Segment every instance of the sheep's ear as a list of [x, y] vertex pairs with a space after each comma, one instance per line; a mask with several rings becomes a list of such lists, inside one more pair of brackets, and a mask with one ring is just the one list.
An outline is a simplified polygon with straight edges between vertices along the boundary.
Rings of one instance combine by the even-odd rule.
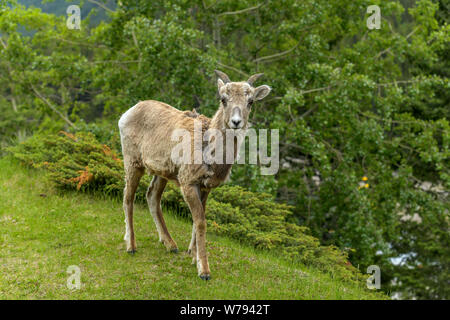
[[261, 100], [267, 96], [270, 93], [271, 89], [270, 87], [266, 85], [263, 85], [256, 88], [255, 87], [254, 98], [256, 100]]
[[220, 79], [219, 78], [217, 82], [218, 88], [219, 92], [221, 88], [223, 85], [224, 87], [224, 82]]

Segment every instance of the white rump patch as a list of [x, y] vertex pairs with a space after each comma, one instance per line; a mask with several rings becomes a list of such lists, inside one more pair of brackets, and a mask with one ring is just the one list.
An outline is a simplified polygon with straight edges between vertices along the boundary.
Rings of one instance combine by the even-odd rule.
[[129, 116], [130, 116], [137, 105], [136, 103], [136, 105], [127, 110], [120, 118], [118, 124], [120, 130], [121, 132], [124, 128], [126, 123], [127, 123]]

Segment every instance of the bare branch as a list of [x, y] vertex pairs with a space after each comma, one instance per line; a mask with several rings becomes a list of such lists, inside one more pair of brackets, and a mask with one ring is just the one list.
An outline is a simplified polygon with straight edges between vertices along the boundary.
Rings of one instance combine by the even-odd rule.
[[43, 96], [41, 94], [32, 84], [31, 87], [37, 97], [50, 107], [50, 109], [60, 116], [65, 122], [71, 126], [76, 129], [76, 126], [65, 116], [55, 107]]
[[408, 39], [419, 29], [417, 28], [413, 29], [406, 37], [406, 39]]
[[285, 51], [275, 54], [258, 58], [252, 61], [255, 62], [259, 62], [276, 58], [281, 57], [288, 54], [297, 48], [299, 44], [299, 41], [295, 46]]
[[419, 120], [415, 121], [414, 120], [406, 121], [400, 120], [386, 119], [376, 115], [365, 113], [367, 112], [358, 111], [358, 115], [359, 114], [365, 117], [381, 121], [394, 123], [399, 124], [415, 124], [427, 127], [431, 127], [438, 131], [440, 131], [444, 132], [446, 130], [440, 129], [442, 128], [433, 127], [433, 125]]
[[[385, 49], [377, 54], [372, 58], [377, 59], [380, 57], [385, 53], [386, 53], [390, 52], [391, 48], [392, 47], [389, 47]], [[419, 29], [417, 28], [413, 29], [406, 37], [406, 39], [408, 39]]]
[[115, 12], [115, 11], [107, 7], [103, 4], [100, 2], [93, 0], [86, 0], [92, 3], [97, 5], [107, 11], [111, 12]]
[[102, 61], [95, 61], [89, 62], [94, 64], [109, 63], [117, 63], [121, 64], [134, 63], [138, 63], [141, 61], [137, 60], [120, 61], [118, 60], [106, 60]]
[[244, 9], [236, 11], [228, 12], [221, 13], [216, 16], [219, 17], [227, 15], [234, 15], [244, 13], [250, 11], [255, 10], [262, 6], [264, 4], [262, 3], [256, 6], [252, 7], [251, 7]]
[[13, 96], [11, 97], [11, 101], [13, 108], [13, 109], [16, 113], [18, 111], [15, 97]]
[[226, 65], [223, 64], [219, 62], [217, 62], [218, 65], [224, 68], [226, 68], [234, 71], [242, 75], [247, 78], [249, 77], [249, 75], [242, 71], [233, 67]]
[[388, 83], [381, 83], [376, 85], [380, 87], [384, 86], [388, 86], [394, 84], [400, 84], [415, 83], [423, 81], [425, 79], [418, 79], [414, 80], [400, 80]]
[[[385, 83], [380, 83], [376, 84], [378, 88], [379, 87], [383, 87], [392, 85], [397, 84], [403, 84], [416, 83], [424, 81], [426, 79], [415, 79], [413, 80], [398, 80], [393, 82]], [[301, 94], [313, 93], [314, 92], [329, 90], [338, 86], [339, 85], [329, 85], [329, 86], [317, 88], [306, 90], [301, 90]]]
[[328, 90], [336, 86], [330, 85], [326, 87], [317, 88], [308, 90], [303, 90], [302, 89], [301, 94], [305, 94], [314, 92]]
[[380, 57], [384, 54], [390, 52], [391, 48], [392, 47], [388, 47], [388, 48], [380, 52], [376, 55], [375, 54], [374, 59], [378, 59]]
[[139, 46], [138, 43], [134, 30], [132, 30], [131, 34], [132, 32], [132, 35], [133, 41], [135, 45], [139, 52], [141, 51]]
[[6, 44], [3, 40], [1, 36], [0, 38], [0, 42], [6, 51], [7, 48], [7, 45]]
[[300, 116], [300, 118], [303, 118], [307, 116], [311, 113], [316, 110], [318, 106], [317, 105], [313, 106], [313, 107], [309, 109]]
[[140, 69], [142, 60], [142, 53], [138, 43], [137, 37], [136, 36], [134, 30], [132, 30], [131, 34], [132, 32], [133, 41], [139, 53], [139, 57], [138, 64], [139, 69]]
[[215, 6], [216, 5], [218, 0], [217, 0], [212, 4], [210, 6], [206, 6], [206, 4], [204, 0], [202, 0], [203, 6], [205, 10], [207, 10]]

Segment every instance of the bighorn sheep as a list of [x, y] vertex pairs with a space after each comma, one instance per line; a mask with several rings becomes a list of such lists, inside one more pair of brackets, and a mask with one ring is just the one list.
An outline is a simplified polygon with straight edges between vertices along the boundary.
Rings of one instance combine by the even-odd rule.
[[[232, 164], [226, 163], [175, 163], [171, 157], [171, 152], [177, 142], [171, 138], [174, 130], [182, 128], [194, 136], [194, 121], [201, 121], [204, 129], [216, 129], [223, 133], [227, 130], [247, 129], [249, 115], [253, 101], [260, 100], [267, 96], [272, 88], [264, 84], [254, 89], [253, 84], [262, 74], [254, 75], [244, 82], [231, 82], [228, 76], [224, 73], [216, 70], [220, 105], [212, 120], [195, 112], [183, 112], [164, 103], [152, 100], [142, 101], [131, 108], [122, 115], [119, 121], [119, 125], [124, 162], [126, 186], [124, 190], [123, 205], [125, 214], [126, 232], [124, 238], [128, 253], [134, 253], [136, 249], [136, 243], [133, 225], [133, 205], [135, 193], [141, 178], [146, 170], [153, 178], [146, 194], [147, 202], [158, 232], [160, 241], [164, 244], [169, 251], [177, 252], [178, 248], [176, 243], [170, 235], [164, 220], [160, 204], [162, 194], [168, 180], [174, 181], [179, 186], [192, 214], [193, 223], [192, 236], [188, 251], [196, 262], [200, 278], [206, 280], [211, 279], [206, 250], [206, 225], [205, 210], [207, 198], [210, 191], [226, 180], [229, 175]], [[236, 145], [232, 152], [236, 158]]]

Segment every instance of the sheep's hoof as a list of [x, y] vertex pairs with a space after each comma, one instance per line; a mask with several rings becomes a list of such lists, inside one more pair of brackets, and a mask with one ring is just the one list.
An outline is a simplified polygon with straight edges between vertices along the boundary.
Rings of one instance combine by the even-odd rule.
[[136, 252], [136, 250], [134, 249], [130, 250], [127, 250], [127, 253], [131, 255], [134, 255]]
[[164, 240], [160, 240], [160, 243], [164, 245], [166, 248], [168, 252], [172, 253], [176, 253], [178, 252], [178, 248], [176, 244], [173, 240], [171, 241]]
[[211, 279], [211, 276], [208, 274], [201, 274], [199, 277], [203, 280], [204, 280], [206, 281]]

